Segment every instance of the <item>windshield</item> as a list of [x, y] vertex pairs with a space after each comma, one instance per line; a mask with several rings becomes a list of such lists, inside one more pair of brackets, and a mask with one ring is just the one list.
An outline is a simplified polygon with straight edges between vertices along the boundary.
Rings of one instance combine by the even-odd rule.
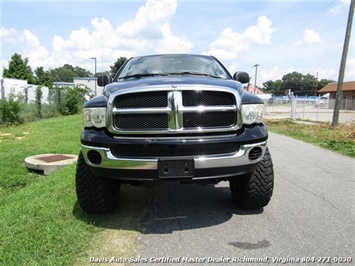
[[157, 55], [153, 56], [139, 57], [130, 59], [116, 78], [116, 80], [120, 80], [130, 78], [138, 78], [146, 76], [175, 75], [202, 75], [225, 79], [229, 78], [229, 75], [219, 62], [212, 57], [193, 55]]

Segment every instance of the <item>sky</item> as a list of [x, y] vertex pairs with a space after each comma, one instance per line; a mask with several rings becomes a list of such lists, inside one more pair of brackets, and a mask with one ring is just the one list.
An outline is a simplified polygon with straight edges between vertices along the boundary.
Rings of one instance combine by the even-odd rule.
[[[46, 70], [56, 68], [68, 64], [81, 67], [94, 73], [96, 57], [97, 72], [109, 71], [118, 58], [161, 53], [187, 53], [212, 55], [219, 59], [231, 73], [238, 71], [247, 71], [258, 87], [265, 81], [281, 79], [283, 75], [296, 71], [305, 75], [310, 74], [322, 79], [338, 80], [339, 72], [350, 5], [350, 0], [295, 1], [267, 0], [249, 1], [234, 0], [211, 1], [188, 0], [102, 1], [15, 1], [1, 0], [1, 75], [14, 53], [21, 54], [22, 58], [27, 58], [32, 70], [40, 66]], [[355, 65], [353, 28], [350, 42], [344, 81], [354, 81]]]

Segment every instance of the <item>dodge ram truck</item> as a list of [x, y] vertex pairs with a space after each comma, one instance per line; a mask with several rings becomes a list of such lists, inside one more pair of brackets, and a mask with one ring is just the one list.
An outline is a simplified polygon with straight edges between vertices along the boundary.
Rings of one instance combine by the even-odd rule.
[[216, 184], [222, 181], [228, 181], [232, 198], [239, 208], [252, 209], [262, 208], [268, 204], [272, 196], [274, 179], [272, 159], [267, 146], [268, 132], [263, 120], [264, 112], [264, 103], [257, 95], [247, 92], [242, 85], [250, 80], [248, 73], [239, 71], [231, 75], [218, 59], [212, 56], [192, 54], [161, 54], [129, 58], [112, 78], [109, 74], [97, 77], [97, 85], [104, 87], [103, 93], [86, 102], [83, 107], [83, 127], [81, 135], [81, 149], [78, 159], [76, 171], [76, 190], [79, 204], [86, 213], [108, 213], [117, 206], [119, 192], [122, 185], [143, 185], [150, 182], [160, 182], [179, 181], [183, 183]]

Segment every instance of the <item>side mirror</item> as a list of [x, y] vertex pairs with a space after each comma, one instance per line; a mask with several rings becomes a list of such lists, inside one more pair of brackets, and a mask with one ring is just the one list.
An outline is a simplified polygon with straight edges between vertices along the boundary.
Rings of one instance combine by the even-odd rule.
[[250, 78], [248, 73], [240, 71], [237, 72], [233, 75], [233, 79], [242, 83], [242, 84], [247, 83], [249, 82]]
[[97, 85], [100, 86], [104, 87], [105, 86], [111, 83], [112, 83], [112, 78], [108, 75], [102, 75], [98, 77], [97, 80]]

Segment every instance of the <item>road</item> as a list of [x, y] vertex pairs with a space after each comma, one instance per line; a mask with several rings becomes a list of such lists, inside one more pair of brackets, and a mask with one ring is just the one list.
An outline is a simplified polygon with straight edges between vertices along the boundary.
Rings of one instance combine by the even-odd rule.
[[355, 264], [355, 160], [288, 137], [270, 133], [269, 148], [273, 159], [275, 175], [275, 183], [273, 197], [268, 206], [258, 211], [245, 211], [234, 206], [230, 194], [228, 183], [224, 182], [214, 186], [206, 186], [171, 184], [161, 185], [159, 198], [153, 202], [150, 211], [144, 219], [144, 227], [137, 240], [140, 256], [141, 261], [138, 265], [161, 265], [218, 265], [234, 265], [238, 262], [246, 265], [255, 262], [272, 265], [293, 262], [302, 265], [320, 265], [324, 263], [305, 263], [319, 259], [326, 264], [339, 264], [341, 263], [328, 263], [340, 257], [351, 258]]

